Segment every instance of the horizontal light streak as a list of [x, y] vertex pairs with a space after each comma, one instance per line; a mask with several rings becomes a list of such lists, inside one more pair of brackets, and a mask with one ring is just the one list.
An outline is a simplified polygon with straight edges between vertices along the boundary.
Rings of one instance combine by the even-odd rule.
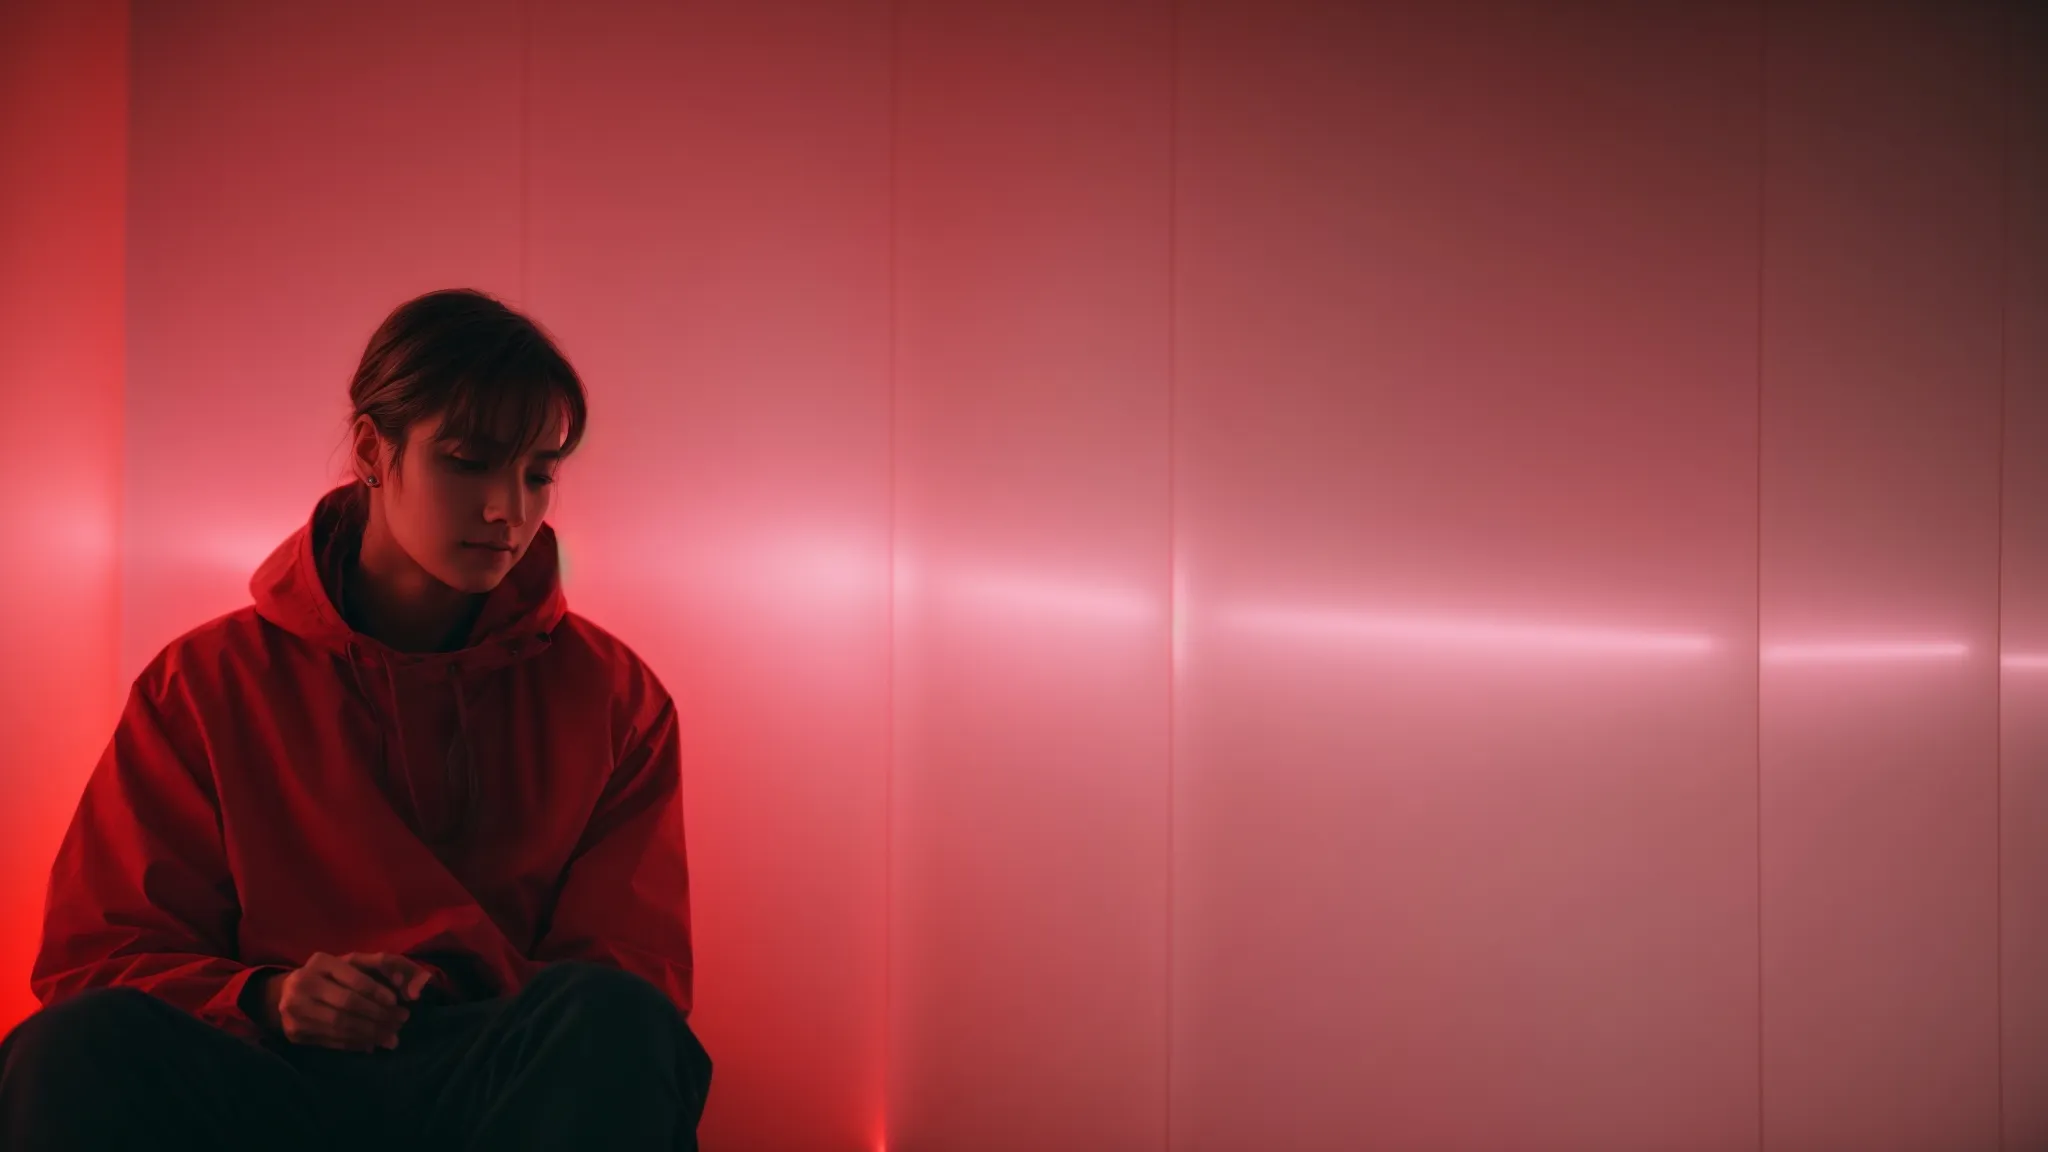
[[1231, 627], [1280, 635], [1333, 638], [1368, 642], [1505, 653], [1595, 653], [1697, 656], [1713, 652], [1720, 644], [1708, 633], [1518, 619], [1493, 619], [1465, 616], [1295, 607], [1280, 605], [1248, 605], [1226, 609], [1220, 616]]
[[1971, 645], [1953, 640], [1909, 641], [1884, 641], [1838, 641], [1771, 644], [1764, 647], [1761, 654], [1763, 662], [1773, 664], [1858, 663], [1884, 663], [1961, 660], [1971, 654]]

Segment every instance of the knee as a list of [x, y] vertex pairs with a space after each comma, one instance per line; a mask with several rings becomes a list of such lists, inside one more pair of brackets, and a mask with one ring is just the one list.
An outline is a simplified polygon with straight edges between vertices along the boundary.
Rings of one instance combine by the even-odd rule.
[[614, 967], [584, 962], [560, 962], [548, 966], [531, 982], [534, 991], [594, 1018], [651, 1019], [669, 1023], [679, 1017], [671, 1002], [661, 990], [642, 977]]
[[18, 1060], [38, 1064], [84, 1059], [100, 1064], [106, 1057], [134, 1049], [137, 1041], [160, 1029], [165, 1007], [149, 994], [133, 988], [100, 988], [81, 993], [41, 1010], [19, 1024], [6, 1041], [9, 1064]]
[[711, 1080], [712, 1061], [681, 1012], [660, 988], [639, 976], [608, 966], [574, 962], [552, 964], [530, 982], [521, 997], [526, 1018], [547, 1039], [537, 1048], [528, 1048], [529, 1057], [557, 1065], [570, 1074], [559, 1082], [588, 1085], [595, 1080], [616, 1086], [660, 1083], [664, 1090], [645, 1097], [649, 1100], [669, 1100], [678, 1092], [693, 1116], [700, 1113]]
[[536, 1010], [551, 1015], [557, 1028], [609, 1041], [638, 1036], [668, 1038], [683, 1023], [679, 1012], [661, 990], [642, 977], [608, 966], [579, 962], [562, 962], [551, 965], [533, 979], [527, 991], [536, 999]]

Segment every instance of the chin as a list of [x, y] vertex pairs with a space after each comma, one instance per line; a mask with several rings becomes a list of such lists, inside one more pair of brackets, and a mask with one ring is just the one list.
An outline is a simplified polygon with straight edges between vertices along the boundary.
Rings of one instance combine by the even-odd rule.
[[481, 575], [474, 573], [464, 573], [457, 579], [444, 580], [450, 587], [461, 593], [476, 595], [486, 594], [492, 591], [504, 581], [504, 574]]
[[508, 563], [481, 566], [474, 563], [457, 562], [448, 566], [446, 570], [436, 574], [441, 581], [456, 591], [468, 594], [484, 594], [493, 591], [509, 574], [512, 564]]

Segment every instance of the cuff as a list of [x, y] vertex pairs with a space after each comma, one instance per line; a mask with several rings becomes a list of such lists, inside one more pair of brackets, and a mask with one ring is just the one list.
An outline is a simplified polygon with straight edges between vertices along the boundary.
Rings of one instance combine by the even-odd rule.
[[227, 981], [209, 1006], [211, 1013], [234, 1031], [246, 1030], [245, 1034], [268, 1035], [272, 1030], [264, 1023], [261, 1007], [255, 996], [268, 978], [292, 971], [288, 965], [259, 965], [241, 969]]

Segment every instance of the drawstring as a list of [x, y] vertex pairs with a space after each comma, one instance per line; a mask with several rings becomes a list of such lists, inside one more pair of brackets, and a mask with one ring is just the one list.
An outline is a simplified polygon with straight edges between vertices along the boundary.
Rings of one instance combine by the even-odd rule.
[[390, 749], [396, 747], [396, 771], [403, 781], [407, 797], [415, 818], [421, 825], [421, 833], [425, 836], [424, 817], [410, 767], [392, 661], [387, 658], [380, 658], [379, 663], [383, 669], [390, 708], [385, 738], [387, 760], [392, 758]]
[[463, 765], [462, 807], [457, 817], [452, 837], [460, 841], [472, 830], [479, 808], [479, 783], [473, 750], [470, 742], [465, 694], [459, 668], [451, 667], [450, 686], [455, 698], [457, 729], [449, 750], [447, 773], [452, 792], [454, 780], [454, 761], [459, 751]]
[[354, 684], [358, 693], [363, 699], [366, 704], [371, 704], [371, 698], [362, 679], [357, 647], [353, 640], [348, 640], [345, 646], [345, 658], [350, 668]]
[[458, 755], [461, 760], [461, 808], [450, 831], [438, 838], [424, 828], [424, 813], [410, 767], [401, 727], [397, 687], [391, 660], [378, 658], [384, 676], [387, 707], [380, 704], [364, 682], [361, 665], [370, 655], [351, 640], [346, 643], [345, 654], [356, 690], [378, 721], [380, 747], [387, 769], [394, 767], [422, 836], [444, 846], [459, 842], [472, 829], [479, 804], [479, 782], [470, 741], [466, 701], [458, 667], [451, 667], [449, 684], [455, 698], [456, 732], [451, 740], [445, 769], [451, 804], [456, 783]]
[[[362, 662], [368, 658], [352, 639], [346, 642], [345, 655], [357, 692], [376, 719], [381, 750], [387, 769], [392, 758], [392, 729], [397, 726], [397, 703], [395, 687], [387, 662], [384, 668], [386, 679], [386, 697], [391, 703], [388, 709], [379, 704], [364, 682], [362, 674]], [[416, 797], [412, 797], [409, 774], [401, 770], [398, 775], [405, 779], [409, 797], [418, 811]], [[403, 757], [402, 739], [398, 756]]]

